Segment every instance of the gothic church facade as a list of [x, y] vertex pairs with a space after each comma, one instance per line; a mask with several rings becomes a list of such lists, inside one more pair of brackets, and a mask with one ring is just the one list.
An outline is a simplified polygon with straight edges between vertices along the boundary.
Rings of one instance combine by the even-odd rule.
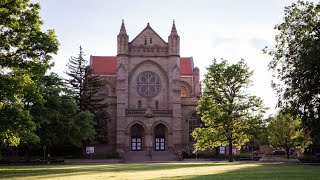
[[95, 75], [99, 75], [105, 79], [106, 84], [98, 96], [105, 96], [109, 104], [108, 111], [109, 116], [105, 123], [107, 128], [108, 140], [108, 144], [94, 144], [96, 154], [109, 154], [116, 153], [127, 154], [137, 152], [174, 152], [188, 147], [192, 147], [193, 140], [190, 134], [194, 128], [199, 126], [200, 120], [196, 112], [196, 108], [201, 93], [199, 77], [199, 69], [193, 65], [193, 57], [180, 57], [180, 38], [177, 32], [174, 21], [167, 43], [152, 28], [149, 24], [130, 42], [123, 21], [117, 39], [117, 56], [90, 56], [90, 64]]

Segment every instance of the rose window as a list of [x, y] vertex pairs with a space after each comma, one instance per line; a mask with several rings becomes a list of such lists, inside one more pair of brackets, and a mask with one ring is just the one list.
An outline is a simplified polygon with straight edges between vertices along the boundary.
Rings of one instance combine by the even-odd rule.
[[157, 95], [160, 91], [161, 83], [160, 79], [158, 75], [154, 73], [149, 71], [146, 71], [139, 74], [136, 80], [136, 89], [139, 95], [146, 97], [153, 97]]

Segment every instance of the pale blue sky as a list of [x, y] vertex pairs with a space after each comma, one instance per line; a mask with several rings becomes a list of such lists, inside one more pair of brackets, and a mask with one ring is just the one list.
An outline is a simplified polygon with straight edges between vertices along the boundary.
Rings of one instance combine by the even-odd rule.
[[295, 0], [179, 0], [89, 0], [35, 0], [31, 2], [40, 2], [41, 8], [41, 16], [44, 22], [43, 29], [55, 29], [60, 45], [58, 54], [53, 59], [56, 65], [52, 70], [63, 76], [63, 72], [67, 70], [66, 65], [69, 58], [78, 54], [78, 48], [81, 44], [87, 58], [91, 55], [97, 55], [116, 56], [116, 37], [119, 32], [122, 19], [124, 19], [126, 28], [130, 41], [144, 29], [148, 22], [155, 31], [166, 41], [170, 33], [173, 19], [175, 19], [177, 30], [180, 36], [181, 56], [193, 56], [194, 64], [199, 67], [202, 75], [205, 73], [205, 68], [215, 59], [225, 58], [232, 63], [244, 58], [254, 72], [252, 93], [263, 98], [266, 106], [270, 107], [269, 114], [275, 112], [276, 97], [270, 86], [271, 74], [268, 70], [267, 65], [271, 58], [260, 51], [265, 46], [273, 46], [276, 32], [273, 28], [276, 24], [280, 23], [284, 14], [284, 6], [290, 5]]

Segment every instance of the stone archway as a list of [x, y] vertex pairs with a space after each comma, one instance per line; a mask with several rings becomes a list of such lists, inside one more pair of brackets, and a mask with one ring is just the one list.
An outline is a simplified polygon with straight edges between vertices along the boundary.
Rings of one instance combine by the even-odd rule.
[[144, 150], [145, 134], [144, 128], [139, 124], [138, 123], [133, 125], [132, 125], [130, 129], [130, 143], [131, 151], [140, 151]]
[[154, 127], [153, 136], [154, 134], [153, 142], [154, 140], [154, 147], [153, 147], [155, 151], [165, 151], [167, 149], [168, 139], [168, 130], [166, 126], [164, 124], [160, 123]]

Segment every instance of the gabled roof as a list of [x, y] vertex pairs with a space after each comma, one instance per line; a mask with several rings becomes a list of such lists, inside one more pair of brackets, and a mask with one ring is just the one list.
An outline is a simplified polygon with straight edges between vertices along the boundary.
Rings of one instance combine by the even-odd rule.
[[93, 69], [93, 74], [100, 75], [115, 75], [116, 73], [117, 61], [117, 57], [115, 56], [91, 56], [90, 59], [90, 64]]
[[164, 44], [166, 44], [168, 43], [164, 41], [161, 37], [161, 36], [158, 35], [151, 27], [149, 23], [148, 23], [146, 27], [129, 43], [134, 43], [135, 40], [142, 35], [145, 31], [149, 30], [153, 32]]
[[[92, 66], [93, 70], [93, 74], [100, 75], [116, 75], [117, 61], [117, 57], [115, 56], [91, 56], [90, 61], [90, 65]], [[193, 74], [193, 58], [191, 57], [181, 57], [180, 60], [180, 75], [183, 76], [192, 76]]]

